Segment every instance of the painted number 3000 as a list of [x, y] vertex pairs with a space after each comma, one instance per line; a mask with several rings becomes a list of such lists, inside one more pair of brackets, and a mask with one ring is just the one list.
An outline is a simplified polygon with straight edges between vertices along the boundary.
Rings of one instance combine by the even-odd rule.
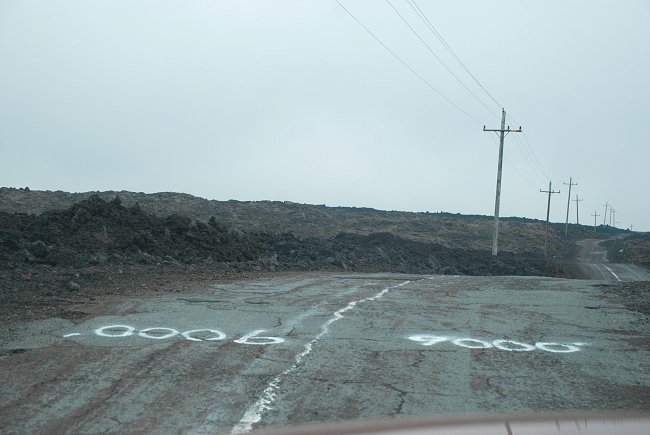
[[[179, 335], [190, 341], [217, 341], [224, 340], [228, 337], [224, 332], [212, 329], [197, 329], [181, 332], [175, 329], [166, 327], [152, 327], [143, 329], [138, 331], [137, 335], [143, 338], [159, 340], [168, 339]], [[262, 329], [255, 330], [233, 341], [240, 344], [263, 345], [283, 343], [285, 340], [279, 337], [263, 336], [259, 335], [266, 330]], [[134, 327], [127, 325], [110, 325], [95, 329], [94, 332], [97, 336], [114, 338], [117, 337], [128, 337], [134, 335], [136, 331]]]
[[425, 346], [431, 346], [445, 342], [450, 342], [457, 346], [472, 349], [482, 349], [495, 348], [501, 350], [519, 352], [526, 352], [536, 350], [536, 349], [554, 353], [570, 353], [580, 351], [580, 346], [584, 346], [586, 343], [574, 343], [538, 342], [532, 344], [511, 340], [502, 339], [490, 341], [481, 340], [473, 338], [459, 338], [424, 334], [422, 335], [410, 335], [408, 339], [419, 343]]

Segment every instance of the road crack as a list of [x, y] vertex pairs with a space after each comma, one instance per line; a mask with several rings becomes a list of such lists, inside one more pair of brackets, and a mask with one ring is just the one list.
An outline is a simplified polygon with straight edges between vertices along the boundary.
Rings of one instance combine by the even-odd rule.
[[[358, 305], [366, 302], [375, 301], [381, 298], [389, 291], [396, 288], [401, 287], [412, 282], [407, 280], [401, 283], [386, 287], [376, 293], [372, 296], [350, 302], [344, 307], [334, 312], [330, 318], [325, 323], [321, 325], [321, 331], [316, 337], [304, 345], [304, 349], [294, 359], [293, 364], [271, 380], [255, 402], [248, 408], [240, 420], [232, 429], [231, 434], [246, 433], [251, 431], [254, 425], [258, 423], [266, 411], [270, 410], [277, 397], [277, 391], [281, 382], [285, 377], [294, 372], [301, 366], [303, 361], [311, 352], [320, 339], [329, 333], [329, 327], [335, 322], [343, 318], [345, 313], [353, 309]], [[200, 428], [205, 430], [208, 428]]]

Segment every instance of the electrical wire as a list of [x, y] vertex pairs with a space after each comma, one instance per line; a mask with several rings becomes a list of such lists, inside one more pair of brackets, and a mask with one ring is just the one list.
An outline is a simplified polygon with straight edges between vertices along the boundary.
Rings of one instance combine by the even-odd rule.
[[[533, 160], [541, 172], [544, 176], [546, 180], [550, 179], [544, 169], [536, 155], [532, 146], [525, 132], [522, 132], [524, 140], [523, 144], [527, 147]], [[508, 117], [518, 124], [521, 125], [511, 114], [507, 114]]]
[[407, 0], [407, 1], [411, 7], [429, 29], [443, 45], [459, 64], [476, 83], [497, 106], [499, 108], [503, 107], [492, 95], [474, 75], [460, 58], [456, 54], [454, 51], [444, 39], [419, 6], [415, 0]]
[[506, 160], [510, 165], [513, 170], [529, 185], [534, 188], [538, 187], [519, 171], [512, 161], [506, 156], [504, 156]]
[[401, 58], [383, 42], [366, 26], [355, 16], [338, 0], [334, 0], [341, 8], [377, 42], [397, 60], [422, 82], [433, 91], [446, 101], [475, 122], [480, 125], [483, 125], [480, 121], [466, 111], [443, 94], [438, 90], [428, 81], [424, 78], [407, 63]]
[[[517, 146], [523, 155], [526, 162], [532, 171], [539, 181], [545, 182], [549, 179], [546, 175], [539, 161], [534, 154], [532, 146], [528, 145], [520, 139], [518, 134], [514, 136], [515, 142]], [[505, 115], [513, 121], [517, 123], [517, 122], [510, 114]], [[522, 131], [521, 133], [525, 136], [525, 132]]]
[[469, 89], [465, 84], [434, 51], [408, 21], [395, 7], [390, 0], [385, 0], [395, 13], [411, 31], [427, 49], [431, 55], [435, 57], [438, 61], [454, 78], [464, 89], [492, 115], [499, 119], [498, 115], [495, 114], [491, 108], [490, 108]]
[[[418, 5], [416, 0], [406, 0], [414, 11], [432, 33], [473, 80], [498, 107], [503, 107], [476, 77], [459, 57], [428, 18], [422, 9]], [[523, 133], [525, 143], [520, 140], [516, 135], [516, 141], [524, 157], [536, 176], [542, 181], [549, 179], [545, 171], [534, 152], [533, 148], [524, 131]], [[508, 115], [513, 121], [517, 122], [512, 116]]]
[[550, 178], [546, 173], [543, 167], [536, 156], [534, 152], [534, 150], [526, 134], [523, 134], [524, 142], [527, 146], [531, 153], [535, 162], [546, 179], [550, 179]]
[[[519, 170], [514, 163], [509, 159], [507, 155], [503, 154], [505, 159], [513, 170], [528, 184], [533, 188], [537, 188], [538, 187], [525, 176]], [[491, 139], [498, 149], [499, 143], [497, 142], [495, 138], [490, 135]]]
[[532, 158], [524, 143], [521, 140], [518, 135], [515, 135], [515, 142], [517, 145], [528, 165], [532, 169], [532, 173], [537, 177], [539, 181], [543, 182], [547, 180], [540, 171], [533, 163]]
[[[334, 0], [345, 12], [391, 55], [423, 83], [438, 95], [477, 124], [482, 125], [477, 119], [444, 95], [382, 41], [338, 0]], [[424, 13], [415, 0], [406, 0], [413, 10], [448, 51], [458, 63], [485, 93], [499, 108], [502, 106], [468, 68], [442, 36]], [[525, 133], [522, 132], [525, 142], [522, 142], [517, 136], [516, 141], [527, 163], [533, 170], [533, 174], [542, 181], [550, 179], [535, 154], [532, 146]], [[394, 6], [390, 1], [385, 0], [393, 10], [426, 47], [429, 51], [472, 96], [491, 113], [495, 115], [458, 77], [442, 60], [424, 40], [420, 35]], [[509, 158], [505, 156], [508, 162], [519, 176], [531, 186], [536, 187], [527, 177], [523, 175]], [[512, 116], [507, 114], [512, 120], [518, 123]]]

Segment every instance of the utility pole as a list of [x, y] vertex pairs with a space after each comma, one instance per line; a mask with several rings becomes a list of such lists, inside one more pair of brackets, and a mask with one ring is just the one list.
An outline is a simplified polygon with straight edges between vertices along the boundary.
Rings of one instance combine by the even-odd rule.
[[607, 201], [605, 205], [605, 210], [603, 224], [604, 225], [606, 224], [607, 212], [608, 207], [609, 205]]
[[597, 210], [596, 212], [595, 210], [593, 215], [590, 215], [594, 217], [594, 232], [596, 232], [596, 227], [597, 223], [596, 218], [601, 215], [597, 214]]
[[578, 195], [576, 193], [576, 199], [572, 200], [576, 202], [576, 223], [579, 224], [579, 207], [579, 202], [583, 201], [583, 199], [578, 199]]
[[613, 215], [613, 227], [617, 228], [616, 227], [617, 222], [616, 219], [616, 209], [612, 209]]
[[566, 219], [565, 228], [565, 236], [569, 235], [568, 234], [568, 227], [569, 211], [571, 199], [571, 188], [573, 185], [577, 185], [577, 183], [572, 183], [572, 177], [570, 177], [570, 182], [568, 183], [562, 183], [569, 186], [568, 196], [567, 207]]
[[502, 109], [501, 129], [486, 129], [484, 124], [483, 131], [494, 132], [498, 132], [500, 140], [498, 165], [497, 180], [495, 206], [493, 238], [492, 255], [496, 256], [498, 252], [498, 242], [499, 220], [500, 199], [502, 172], [502, 166], [504, 142], [505, 134], [513, 132], [521, 132], [521, 126], [515, 130], [511, 130], [509, 126], [505, 128], [506, 111]]
[[540, 192], [544, 193], [548, 193], [547, 213], [546, 220], [545, 234], [544, 247], [544, 252], [545, 258], [547, 255], [547, 240], [548, 230], [550, 211], [550, 206], [551, 194], [558, 194], [561, 192], [559, 191], [553, 191], [551, 181], [549, 181], [549, 187], [547, 191], [541, 190], [540, 188]]
[[614, 210], [610, 205], [609, 225], [612, 226], [612, 221], [613, 223], [612, 217]]

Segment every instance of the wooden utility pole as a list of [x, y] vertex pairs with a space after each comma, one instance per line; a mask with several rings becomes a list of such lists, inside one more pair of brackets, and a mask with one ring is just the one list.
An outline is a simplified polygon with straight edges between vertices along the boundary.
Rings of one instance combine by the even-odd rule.
[[603, 206], [605, 206], [605, 210], [603, 224], [604, 225], [606, 224], [607, 214], [607, 210], [609, 206], [608, 202], [605, 202], [607, 203]]
[[569, 235], [568, 234], [568, 225], [569, 213], [571, 198], [571, 188], [573, 185], [577, 185], [577, 183], [572, 183], [572, 177], [570, 177], [570, 182], [568, 183], [562, 183], [569, 186], [568, 196], [567, 207], [566, 219], [565, 226], [565, 236]]
[[547, 191], [545, 191], [540, 189], [540, 192], [547, 193], [548, 193], [547, 213], [546, 220], [545, 234], [544, 245], [544, 252], [545, 258], [547, 255], [547, 242], [548, 230], [550, 211], [550, 206], [551, 194], [558, 194], [561, 192], [559, 191], [553, 191], [551, 181], [549, 181], [549, 186]]
[[572, 200], [576, 202], [576, 223], [579, 224], [579, 202], [583, 201], [583, 199], [579, 199], [577, 193], [576, 195], [576, 199]]
[[596, 220], [597, 217], [601, 215], [597, 214], [597, 211], [594, 211], [594, 214], [590, 215], [594, 217], [594, 232], [596, 232], [597, 221]]
[[501, 129], [486, 129], [484, 124], [483, 131], [494, 132], [498, 132], [500, 140], [498, 165], [497, 180], [495, 206], [493, 238], [492, 255], [496, 256], [498, 252], [498, 243], [499, 221], [500, 199], [502, 172], [502, 166], [504, 142], [505, 134], [513, 132], [521, 132], [521, 126], [515, 130], [511, 130], [509, 126], [505, 128], [506, 111], [502, 109]]

